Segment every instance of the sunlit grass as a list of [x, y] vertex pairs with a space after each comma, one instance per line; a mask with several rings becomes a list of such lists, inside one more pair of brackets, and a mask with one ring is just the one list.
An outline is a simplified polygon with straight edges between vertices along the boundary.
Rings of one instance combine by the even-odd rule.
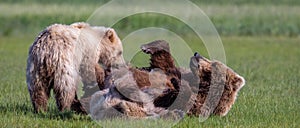
[[[300, 99], [299, 101], [300, 93], [300, 72], [299, 68], [300, 58], [300, 44], [299, 40], [300, 26], [300, 10], [299, 1], [295, 0], [287, 0], [283, 1], [277, 0], [255, 0], [251, 1], [245, 0], [233, 0], [231, 4], [225, 1], [213, 0], [205, 0], [201, 2], [193, 0], [210, 18], [222, 36], [224, 46], [226, 55], [226, 64], [246, 79], [246, 84], [240, 92], [236, 102], [226, 117], [221, 117], [213, 116], [203, 122], [199, 122], [197, 117], [186, 117], [174, 127], [300, 127]], [[2, 0], [0, 4], [0, 96], [0, 127], [91, 127], [108, 126], [112, 127], [116, 126], [121, 127], [152, 127], [157, 124], [165, 126], [171, 124], [163, 120], [145, 121], [117, 119], [110, 121], [95, 122], [88, 116], [83, 116], [70, 112], [59, 113], [52, 96], [49, 105], [49, 112], [38, 114], [33, 114], [33, 110], [25, 81], [25, 71], [28, 49], [37, 34], [47, 26], [54, 23], [59, 23], [68, 24], [79, 21], [86, 21], [97, 8], [107, 0], [96, 0], [83, 3], [79, 0], [67, 0], [67, 2], [62, 2], [58, 0], [51, 1], [45, 0], [40, 1], [34, 0], [13, 0]], [[186, 42], [193, 52], [197, 51], [208, 58], [207, 50], [201, 42], [187, 25], [174, 18], [163, 15], [152, 14], [146, 13], [125, 18], [118, 24], [114, 26], [120, 37], [124, 38], [131, 32], [142, 27], [146, 27], [153, 26], [165, 28], [179, 35]], [[135, 43], [145, 43], [145, 36], [141, 35], [134, 35], [123, 47], [130, 49], [139, 47]], [[140, 52], [133, 57], [131, 63], [137, 66], [143, 66], [148, 63], [148, 58]], [[182, 43], [173, 36], [161, 34], [166, 39], [172, 41], [169, 43]], [[171, 44], [171, 49], [173, 54], [182, 55], [177, 52], [184, 48]], [[123, 13], [117, 10], [127, 9], [122, 4], [110, 9], [115, 10], [115, 15]], [[179, 11], [180, 5], [175, 3], [167, 6], [175, 11]], [[151, 33], [146, 35], [150, 39], [162, 38]], [[99, 24], [105, 20], [109, 20], [111, 15], [107, 14], [108, 19], [102, 19]], [[124, 4], [128, 4], [135, 8], [135, 4], [125, 2]], [[198, 15], [192, 12], [191, 15]]]
[[[240, 92], [237, 100], [226, 117], [218, 117], [214, 116], [203, 122], [199, 122], [197, 117], [191, 118], [187, 117], [175, 126], [178, 127], [298, 127], [300, 118], [299, 112], [300, 110], [299, 105], [299, 82], [300, 72], [299, 68], [300, 58], [298, 57], [300, 53], [299, 49], [300, 45], [298, 38], [262, 37], [222, 37], [226, 53], [227, 61], [227, 65], [231, 67], [246, 79], [246, 84]], [[26, 127], [30, 126], [37, 127], [98, 127], [102, 124], [94, 121], [88, 116], [81, 116], [71, 112], [58, 113], [52, 97], [49, 105], [50, 111], [43, 114], [33, 114], [32, 107], [26, 85], [25, 80], [25, 71], [27, 54], [28, 48], [34, 39], [29, 35], [24, 37], [5, 37], [0, 39], [0, 93], [0, 126], [5, 127]], [[130, 126], [128, 124], [135, 126], [143, 126], [146, 122], [142, 122], [131, 123], [126, 120], [118, 120], [110, 122], [120, 126]], [[154, 125], [151, 122], [148, 126]], [[156, 121], [160, 123], [165, 121]]]
[[[255, 4], [244, 4], [240, 5], [224, 4], [206, 4], [196, 3], [209, 17], [220, 34], [226, 36], [253, 36], [251, 35], [259, 36], [264, 35], [279, 36], [279, 35], [296, 37], [299, 36], [300, 30], [300, 12], [300, 6], [264, 4], [263, 5]], [[0, 22], [0, 35], [18, 35], [24, 33], [36, 33], [50, 24], [57, 23], [69, 24], [74, 22], [85, 21], [104, 3], [88, 4], [70, 4], [65, 3], [61, 4], [57, 3], [52, 3], [48, 4], [38, 3], [25, 4], [19, 3], [0, 3]], [[123, 19], [117, 26], [113, 26], [120, 32], [125, 33], [147, 26], [154, 26], [166, 28], [179, 33], [190, 33], [191, 29], [187, 25], [173, 17], [159, 14], [147, 13], [135, 15]], [[143, 9], [143, 6], [137, 6], [136, 4], [123, 2], [118, 5], [110, 8], [113, 14], [106, 14], [108, 18], [103, 18], [96, 22], [98, 26], [115, 16], [122, 15], [124, 10], [128, 8]], [[167, 8], [177, 13], [182, 13], [182, 5], [178, 4], [175, 1], [174, 4], [168, 4]], [[198, 14], [195, 12], [189, 12], [187, 17], [193, 17]], [[125, 3], [128, 6], [124, 6]]]

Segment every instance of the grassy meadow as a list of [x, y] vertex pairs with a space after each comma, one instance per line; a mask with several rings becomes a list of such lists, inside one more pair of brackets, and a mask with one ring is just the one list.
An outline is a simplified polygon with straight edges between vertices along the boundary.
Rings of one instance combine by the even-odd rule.
[[[216, 0], [206, 0], [200, 1], [193, 0], [211, 19], [220, 35], [223, 43], [226, 55], [226, 64], [237, 72], [246, 79], [246, 84], [241, 90], [235, 104], [225, 117], [212, 116], [203, 122], [199, 122], [197, 117], [186, 117], [173, 127], [296, 127], [300, 127], [300, 78], [300, 69], [299, 65], [300, 61], [300, 12], [300, 2], [297, 0], [288, 0], [284, 1], [276, 0], [266, 0], [262, 2], [258, 0], [247, 2], [247, 0], [233, 0], [231, 3], [227, 2], [220, 2]], [[62, 23], [67, 24], [78, 21], [86, 21], [91, 14], [101, 5], [108, 1], [106, 0], [99, 1], [93, 0], [87, 2], [67, 0], [63, 2], [56, 0], [49, 2], [45, 0], [38, 1], [32, 0], [0, 0], [0, 7], [0, 116], [0, 127], [98, 127], [102, 126], [117, 127], [154, 127], [151, 125], [168, 125], [168, 122], [161, 120], [143, 121], [118, 119], [111, 121], [98, 122], [94, 121], [88, 116], [81, 116], [71, 112], [58, 112], [52, 97], [49, 104], [49, 112], [34, 115], [27, 88], [25, 73], [27, 55], [29, 47], [39, 32], [47, 26], [54, 23]], [[197, 51], [208, 57], [208, 54], [200, 39], [196, 37], [192, 30], [178, 20], [171, 17], [167, 17], [155, 14], [141, 14], [125, 18], [123, 22], [117, 23], [114, 27], [122, 39], [126, 37], [128, 33], [143, 27], [158, 26], [173, 31], [187, 41], [193, 52]], [[137, 65], [142, 65], [148, 62], [144, 56], [136, 56], [132, 62]], [[135, 40], [142, 42], [144, 37], [138, 35]], [[132, 47], [127, 42], [124, 47]], [[164, 38], [174, 38], [171, 35]], [[171, 5], [175, 7], [181, 5]], [[179, 42], [173, 41], [174, 44]]]

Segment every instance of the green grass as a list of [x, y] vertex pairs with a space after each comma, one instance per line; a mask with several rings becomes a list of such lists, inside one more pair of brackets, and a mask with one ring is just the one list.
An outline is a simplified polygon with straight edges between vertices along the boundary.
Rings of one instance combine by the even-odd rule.
[[[218, 4], [222, 5], [233, 4], [237, 5], [250, 4], [254, 4], [259, 5], [263, 4], [274, 5], [300, 5], [300, 2], [297, 0], [250, 0], [252, 1], [246, 0], [221, 0], [223, 1], [217, 0], [189, 0], [191, 1], [200, 4]], [[65, 1], [57, 0], [50, 0], [52, 1], [46, 0], [1, 0], [1, 2], [10, 3], [21, 3], [23, 4], [38, 3], [46, 4], [51, 3], [55, 3], [74, 4], [91, 4], [104, 3], [110, 1], [108, 0], [94, 0], [84, 1], [84, 2], [81, 0], [63, 0]]]
[[[300, 89], [299, 82], [300, 72], [299, 67], [300, 59], [299, 57], [300, 53], [299, 46], [300, 48], [299, 38], [273, 37], [222, 37], [226, 53], [227, 60], [227, 64], [244, 77], [247, 81], [245, 86], [240, 92], [237, 100], [226, 117], [212, 117], [204, 122], [200, 123], [196, 117], [192, 118], [187, 117], [179, 123], [176, 127], [300, 127], [299, 104], [300, 106], [299, 93]], [[102, 124], [94, 121], [87, 116], [81, 116], [77, 115], [72, 112], [59, 113], [56, 108], [53, 97], [49, 105], [50, 111], [43, 114], [33, 114], [25, 79], [25, 71], [27, 54], [28, 48], [34, 39], [33, 36], [15, 36], [0, 38], [0, 93], [0, 126], [5, 127], [96, 127]], [[134, 122], [123, 120], [114, 120], [108, 125], [115, 126], [134, 126], [141, 127], [145, 125], [150, 126], [158, 122], [165, 122], [160, 120], [148, 122]]]
[[[196, 2], [201, 9], [208, 15], [218, 31], [221, 35], [226, 36], [286, 36], [295, 37], [299, 36], [300, 30], [300, 6], [296, 4], [295, 5], [277, 4], [243, 4], [239, 5], [231, 4], [216, 4], [200, 3]], [[0, 3], [0, 16], [0, 36], [19, 35], [25, 33], [36, 33], [43, 29], [50, 24], [57, 23], [69, 24], [78, 21], [86, 21], [99, 6], [105, 3], [101, 2], [94, 4], [82, 4], [54, 3], [43, 3], [37, 2], [29, 4], [19, 3]], [[155, 13], [144, 13], [131, 16], [123, 19], [114, 26], [121, 34], [126, 34], [140, 28], [145, 27], [153, 26], [165, 28], [181, 34], [187, 34], [193, 32], [187, 25], [173, 17]], [[127, 9], [123, 6], [125, 3], [123, 3], [118, 6], [111, 8], [117, 16], [123, 12], [118, 10]], [[174, 3], [167, 6], [175, 11], [183, 12], [177, 9], [182, 5]], [[107, 18], [103, 18], [96, 22], [100, 25], [106, 20], [109, 20], [113, 15], [107, 13]], [[130, 5], [129, 8], [139, 8], [134, 4], [126, 3]], [[191, 12], [190, 18], [199, 14]]]
[[[214, 116], [205, 121], [200, 123], [197, 117], [187, 117], [174, 127], [300, 127], [300, 98], [300, 72], [299, 68], [300, 58], [300, 44], [299, 40], [300, 26], [300, 0], [230, 0], [232, 2], [215, 0], [192, 0], [209, 16], [216, 27], [222, 38], [226, 54], [227, 65], [246, 78], [246, 85], [240, 92], [237, 100], [226, 117], [218, 117]], [[32, 108], [25, 80], [25, 71], [28, 48], [40, 31], [50, 24], [57, 23], [69, 24], [78, 21], [86, 21], [97, 8], [109, 0], [92, 0], [84, 2], [80, 0], [68, 0], [64, 1], [56, 0], [0, 0], [0, 7], [0, 105], [0, 127], [97, 127], [110, 125], [110, 127], [150, 127], [163, 122], [164, 126], [171, 123], [163, 120], [144, 121], [117, 119], [111, 121], [95, 122], [88, 116], [77, 115], [72, 112], [59, 113], [55, 106], [55, 102], [52, 97], [49, 104], [49, 112], [38, 114], [33, 114]], [[121, 38], [128, 38], [128, 34], [143, 27], [150, 27], [154, 26], [168, 29], [177, 34], [187, 43], [193, 52], [197, 51], [207, 57], [208, 53], [200, 39], [195, 37], [195, 33], [183, 23], [173, 18], [153, 13], [144, 13], [146, 14], [135, 15], [125, 18], [114, 26]], [[162, 37], [170, 41], [173, 54], [180, 57], [175, 61], [180, 62], [192, 55], [178, 52], [186, 47], [175, 44], [182, 43], [173, 34], [150, 33], [145, 36], [137, 34], [130, 37], [124, 45], [126, 55], [132, 55], [131, 63], [140, 66], [148, 65], [147, 57], [141, 53], [135, 54], [130, 50], [139, 48], [138, 43], [143, 43]], [[180, 4], [167, 5], [176, 11]], [[121, 4], [112, 9], [125, 9]]]

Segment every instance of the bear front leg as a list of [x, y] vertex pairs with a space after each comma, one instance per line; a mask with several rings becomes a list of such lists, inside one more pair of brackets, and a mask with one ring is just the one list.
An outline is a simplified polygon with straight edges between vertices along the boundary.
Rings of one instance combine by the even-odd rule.
[[96, 64], [95, 69], [95, 74], [99, 89], [101, 90], [105, 89], [105, 82], [104, 84], [106, 73], [108, 76], [110, 71], [109, 70], [105, 70], [98, 64]]
[[86, 115], [87, 113], [85, 109], [82, 105], [80, 101], [77, 96], [77, 94], [75, 91], [75, 97], [73, 101], [71, 106], [71, 110], [75, 111], [77, 113]]

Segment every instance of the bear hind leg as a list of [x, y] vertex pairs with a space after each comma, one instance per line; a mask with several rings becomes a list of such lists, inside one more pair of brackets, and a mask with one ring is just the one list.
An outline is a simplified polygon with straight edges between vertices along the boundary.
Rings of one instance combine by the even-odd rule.
[[50, 90], [49, 86], [45, 85], [48, 83], [44, 82], [37, 82], [30, 90], [29, 88], [30, 92], [30, 95], [32, 103], [34, 108], [34, 112], [37, 113], [44, 111], [47, 111], [47, 105], [50, 94]]
[[72, 103], [75, 98], [76, 92], [76, 86], [74, 78], [71, 78], [73, 77], [66, 74], [55, 78], [59, 78], [55, 80], [53, 91], [54, 90], [55, 97], [57, 106], [59, 110], [59, 111], [70, 110], [71, 106]]

